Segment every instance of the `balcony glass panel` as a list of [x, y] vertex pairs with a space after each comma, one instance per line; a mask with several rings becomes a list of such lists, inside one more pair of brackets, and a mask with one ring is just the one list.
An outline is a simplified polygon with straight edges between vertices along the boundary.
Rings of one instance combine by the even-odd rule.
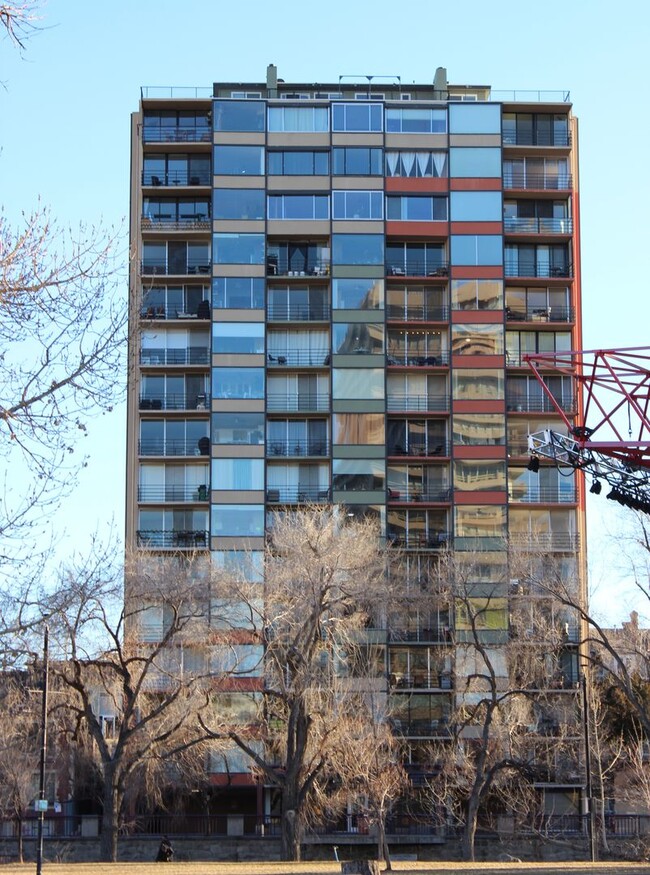
[[216, 536], [238, 536], [247, 537], [264, 536], [264, 505], [220, 504], [213, 505], [211, 514], [212, 534]]
[[501, 152], [499, 148], [482, 147], [464, 148], [456, 148], [452, 147], [449, 154], [450, 168], [450, 176], [457, 178], [500, 178], [502, 173]]
[[215, 189], [213, 193], [213, 218], [219, 220], [264, 220], [265, 194], [264, 190], [237, 188], [239, 189]]
[[506, 489], [506, 466], [504, 461], [496, 460], [461, 460], [453, 462], [454, 489], [462, 491], [490, 491], [497, 490], [501, 491]]
[[243, 101], [231, 100], [215, 100], [213, 104], [214, 131], [257, 132], [263, 132], [265, 128], [265, 103], [248, 100]]
[[506, 507], [499, 505], [490, 506], [484, 505], [463, 505], [454, 507], [455, 529], [455, 545], [461, 549], [487, 550], [491, 549], [498, 550], [503, 548], [506, 534]]
[[387, 472], [387, 496], [389, 501], [416, 502], [436, 502], [449, 500], [449, 485], [447, 467], [442, 465], [389, 465]]
[[333, 398], [338, 399], [360, 400], [365, 399], [384, 399], [384, 369], [353, 368], [334, 368], [332, 373], [333, 387]]
[[387, 424], [387, 456], [413, 456], [417, 457], [447, 455], [447, 427], [445, 422], [432, 419], [398, 419], [390, 418]]
[[355, 492], [381, 490], [385, 488], [386, 465], [384, 461], [375, 459], [368, 460], [356, 459], [334, 459], [332, 463], [332, 485], [335, 490]]
[[213, 489], [220, 490], [262, 490], [264, 486], [264, 459], [234, 458], [233, 459], [220, 458], [212, 459], [211, 466], [212, 475], [211, 480]]
[[263, 323], [246, 323], [214, 322], [213, 327], [213, 353], [264, 354], [264, 343], [265, 327]]
[[455, 368], [452, 373], [452, 392], [455, 400], [502, 400], [504, 396], [505, 377], [502, 369], [463, 369]]
[[181, 456], [210, 455], [209, 422], [205, 420], [182, 420], [142, 419], [140, 425], [140, 432], [139, 453], [143, 456]]
[[444, 289], [439, 286], [419, 286], [415, 285], [397, 286], [392, 283], [387, 290], [387, 318], [391, 320], [410, 321], [432, 321], [447, 320], [448, 312], [445, 302], [446, 297]]
[[288, 106], [284, 107], [268, 107], [268, 131], [273, 132], [325, 132], [329, 130], [329, 112], [327, 107], [305, 107]]
[[445, 109], [414, 108], [403, 109], [399, 108], [387, 108], [385, 113], [386, 119], [386, 133], [419, 133], [423, 134], [438, 133], [446, 133], [447, 127], [447, 113]]
[[344, 220], [383, 220], [383, 193], [379, 191], [334, 191], [332, 195], [333, 201], [333, 219]]
[[388, 335], [387, 365], [398, 365], [433, 366], [448, 363], [447, 341], [446, 334], [439, 330], [407, 329], [402, 330], [390, 329]]
[[472, 446], [499, 445], [505, 445], [505, 423], [502, 414], [486, 414], [474, 413], [472, 414], [455, 414], [453, 418], [453, 444]]
[[384, 280], [372, 279], [333, 279], [332, 284], [333, 309], [345, 309], [374, 310], [383, 309], [384, 303]]
[[339, 265], [380, 265], [384, 263], [384, 238], [382, 234], [333, 234], [332, 239], [332, 249], [334, 264]]
[[501, 134], [501, 108], [500, 104], [452, 103], [449, 107], [449, 129], [451, 134]]
[[301, 150], [293, 151], [268, 151], [268, 174], [288, 176], [299, 175], [307, 176], [314, 175], [327, 175], [329, 171], [329, 153], [324, 151]]
[[501, 236], [495, 235], [451, 235], [451, 244], [452, 262], [457, 265], [472, 266], [488, 265], [493, 266], [501, 265], [503, 261], [503, 240]]
[[276, 286], [269, 286], [268, 297], [268, 319], [272, 321], [321, 321], [329, 318], [328, 296], [327, 291], [320, 286]]
[[263, 234], [218, 233], [213, 235], [213, 247], [215, 264], [264, 264], [264, 258], [265, 238]]
[[355, 176], [376, 175], [382, 175], [382, 148], [351, 147], [334, 147], [332, 151], [332, 175], [351, 175]]
[[264, 175], [264, 150], [263, 146], [243, 145], [215, 145], [213, 155], [213, 168], [215, 175]]
[[504, 351], [504, 330], [503, 325], [487, 324], [453, 324], [452, 329], [452, 355], [502, 355]]
[[212, 435], [214, 444], [231, 445], [264, 445], [264, 413], [214, 413], [212, 417]]
[[325, 220], [329, 218], [329, 195], [290, 195], [272, 195], [268, 197], [268, 220]]
[[383, 445], [385, 440], [384, 415], [367, 413], [333, 414], [332, 425], [335, 445]]
[[264, 397], [264, 368], [240, 368], [218, 367], [212, 370], [213, 392], [213, 397], [220, 399], [238, 398], [247, 399]]
[[333, 328], [333, 352], [340, 354], [384, 354], [384, 325], [377, 323], [354, 323], [334, 323]]
[[383, 106], [379, 104], [357, 102], [351, 103], [337, 102], [332, 105], [332, 130], [342, 132], [381, 132], [383, 128]]
[[387, 242], [386, 247], [386, 273], [393, 276], [446, 276], [448, 272], [448, 267], [445, 243], [401, 243]]
[[263, 278], [235, 277], [219, 277], [212, 280], [212, 289], [213, 307], [218, 308], [249, 309], [264, 309], [264, 297], [265, 283]]
[[450, 213], [451, 221], [484, 222], [501, 222], [503, 216], [502, 197], [500, 192], [476, 192], [454, 191], [450, 193]]
[[405, 196], [387, 196], [386, 200], [387, 220], [392, 221], [447, 221], [447, 198], [430, 196]]

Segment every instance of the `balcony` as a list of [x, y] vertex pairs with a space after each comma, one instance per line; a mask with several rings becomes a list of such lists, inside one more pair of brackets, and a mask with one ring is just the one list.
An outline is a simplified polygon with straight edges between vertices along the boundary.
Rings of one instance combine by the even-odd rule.
[[266, 497], [267, 503], [276, 504], [321, 503], [327, 503], [331, 500], [329, 487], [311, 486], [282, 486], [267, 488]]
[[168, 264], [166, 260], [150, 259], [145, 259], [140, 262], [140, 271], [142, 275], [170, 275], [174, 276], [191, 275], [203, 275], [208, 276], [211, 272], [211, 265], [209, 261], [189, 261], [183, 264]]
[[267, 405], [267, 411], [278, 412], [328, 412], [330, 405], [330, 396], [328, 392], [292, 392], [288, 393], [268, 393], [266, 397]]
[[191, 231], [201, 231], [210, 232], [212, 228], [212, 224], [210, 218], [206, 215], [195, 215], [174, 219], [162, 217], [144, 216], [141, 217], [141, 231], [182, 231], [186, 232]]
[[146, 124], [142, 129], [143, 143], [185, 143], [204, 142], [209, 143], [212, 138], [212, 134], [211, 130], [203, 125], [189, 125], [181, 127], [174, 125], [163, 125], [148, 127]]
[[267, 308], [267, 320], [271, 322], [310, 322], [329, 321], [330, 317], [330, 306], [322, 302], [309, 304], [308, 303], [281, 305], [274, 303]]
[[164, 457], [195, 456], [200, 455], [205, 456], [209, 456], [210, 452], [210, 439], [206, 436], [198, 439], [163, 439], [165, 438], [140, 440], [138, 446], [138, 451], [140, 456], [159, 456]]
[[540, 131], [526, 130], [528, 131], [519, 130], [518, 132], [510, 131], [504, 132], [501, 143], [505, 146], [532, 146], [561, 147], [568, 148], [571, 144], [571, 132], [567, 130], [546, 130]]
[[392, 643], [403, 642], [431, 644], [429, 643], [446, 644], [451, 643], [451, 634], [449, 626], [438, 626], [433, 628], [418, 627], [405, 629], [393, 628], [389, 628], [388, 633], [388, 640]]
[[266, 269], [267, 276], [271, 277], [275, 276], [282, 277], [296, 278], [313, 277], [329, 277], [331, 263], [329, 259], [307, 258], [296, 270], [296, 265], [294, 261], [287, 258], [272, 256], [267, 256]]
[[212, 177], [209, 172], [186, 169], [175, 169], [164, 172], [155, 173], [147, 171], [143, 171], [142, 176], [142, 185], [155, 187], [176, 186], [210, 186], [212, 182]]
[[386, 364], [390, 366], [398, 366], [435, 367], [448, 366], [449, 362], [449, 353], [439, 351], [432, 354], [419, 354], [401, 350], [393, 350], [386, 357]]
[[143, 502], [151, 502], [160, 503], [175, 502], [184, 503], [207, 502], [209, 499], [209, 488], [207, 484], [197, 485], [171, 485], [149, 486], [139, 486], [138, 491], [138, 501]]
[[451, 672], [438, 672], [423, 670], [414, 670], [410, 672], [391, 672], [388, 677], [390, 689], [409, 689], [450, 690], [453, 688]]
[[576, 501], [576, 491], [574, 487], [567, 489], [562, 489], [550, 487], [529, 487], [520, 491], [513, 490], [509, 495], [509, 501], [515, 503], [567, 504], [574, 504]]
[[540, 532], [541, 533], [527, 532], [512, 532], [509, 537], [511, 544], [533, 552], [542, 551], [565, 552], [574, 552], [578, 550], [580, 546], [580, 540], [578, 534], [564, 532], [560, 533]]
[[420, 486], [416, 484], [410, 484], [397, 488], [389, 487], [387, 490], [387, 499], [389, 503], [408, 503], [412, 502], [423, 503], [429, 503], [450, 502], [450, 488], [442, 486]]
[[[520, 412], [549, 413], [556, 412], [556, 408], [551, 401], [545, 394], [540, 396], [530, 397], [511, 396], [506, 398], [506, 408], [508, 412]], [[577, 407], [576, 398], [572, 395], [564, 395], [559, 397], [554, 396], [555, 401], [563, 412], [570, 414], [575, 413]]]
[[165, 393], [161, 395], [156, 395], [142, 394], [140, 397], [139, 406], [140, 410], [200, 410], [205, 411], [211, 398], [205, 393]]
[[269, 368], [290, 366], [291, 367], [324, 367], [329, 365], [331, 360], [330, 353], [322, 351], [300, 350], [292, 350], [278, 351], [274, 350], [273, 353], [267, 353], [267, 362]]
[[507, 321], [520, 322], [535, 322], [572, 323], [576, 320], [573, 308], [552, 306], [544, 307], [531, 307], [521, 308], [509, 306], [506, 309], [506, 317]]
[[410, 550], [436, 550], [445, 549], [450, 546], [450, 533], [441, 531], [431, 531], [426, 532], [408, 533], [401, 532], [397, 533], [387, 533], [386, 539], [389, 544], [393, 546]]
[[387, 450], [387, 456], [412, 457], [416, 457], [420, 459], [428, 457], [443, 456], [448, 456], [448, 445], [445, 437], [441, 437], [439, 441], [430, 439], [427, 445], [411, 443], [405, 448], [402, 444], [388, 445]]
[[177, 530], [173, 531], [155, 530], [138, 530], [136, 534], [138, 547], [142, 547], [154, 549], [162, 548], [169, 549], [187, 549], [206, 548], [209, 544], [209, 532], [205, 530]]
[[387, 277], [398, 277], [413, 276], [446, 279], [449, 273], [449, 267], [446, 261], [441, 261], [433, 264], [426, 261], [410, 260], [404, 261], [387, 263], [385, 267]]
[[388, 321], [409, 322], [446, 322], [449, 318], [449, 307], [442, 305], [406, 305], [406, 306], [390, 304], [386, 306], [386, 316]]
[[425, 412], [448, 411], [450, 405], [449, 394], [430, 394], [424, 395], [401, 393], [388, 393], [386, 404], [387, 411], [392, 412]]
[[513, 217], [504, 217], [504, 232], [507, 234], [534, 234], [567, 235], [573, 233], [573, 222], [572, 218], [535, 218]]
[[208, 365], [210, 362], [210, 352], [208, 348], [188, 347], [190, 348], [158, 349], [142, 349], [140, 352], [140, 364], [144, 366], [171, 365]]
[[326, 440], [310, 439], [305, 439], [301, 440], [270, 440], [267, 444], [267, 455], [277, 457], [325, 457], [329, 455], [329, 445]]
[[426, 738], [439, 737], [448, 737], [450, 734], [450, 727], [447, 718], [433, 719], [417, 719], [407, 720], [396, 718], [392, 718], [391, 723], [396, 733], [406, 737], [422, 737]]
[[572, 265], [552, 265], [544, 262], [538, 263], [530, 261], [522, 262], [515, 262], [506, 260], [504, 271], [505, 277], [523, 277], [552, 278], [571, 278], [573, 275], [573, 269]]
[[547, 172], [528, 172], [524, 171], [518, 172], [504, 173], [504, 189], [509, 190], [563, 191], [571, 190], [573, 186], [572, 175], [567, 173]]

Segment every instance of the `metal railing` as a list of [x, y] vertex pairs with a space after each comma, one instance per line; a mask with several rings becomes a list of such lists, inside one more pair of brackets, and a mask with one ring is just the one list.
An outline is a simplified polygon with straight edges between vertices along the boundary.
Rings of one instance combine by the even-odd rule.
[[417, 276], [422, 277], [446, 279], [449, 273], [449, 267], [447, 262], [442, 259], [433, 263], [408, 259], [406, 261], [394, 262], [388, 262], [385, 267], [387, 277], [392, 277]]
[[330, 397], [329, 393], [323, 392], [297, 392], [293, 393], [268, 393], [266, 397], [267, 407], [267, 411], [280, 412], [322, 412], [329, 411], [330, 403]]
[[297, 267], [295, 262], [292, 263], [285, 259], [268, 256], [266, 263], [266, 271], [268, 276], [297, 277], [328, 277], [330, 273], [330, 260], [309, 259], [303, 264]]
[[158, 530], [138, 530], [136, 534], [138, 547], [183, 549], [204, 548], [209, 547], [209, 532], [205, 530], [176, 530], [172, 531]]
[[448, 394], [428, 395], [423, 395], [388, 393], [386, 404], [388, 412], [407, 412], [440, 411], [448, 411], [450, 403]]
[[498, 102], [530, 102], [553, 103], [567, 103], [571, 102], [569, 91], [561, 90], [490, 90], [488, 100]]
[[205, 393], [166, 393], [162, 395], [153, 395], [145, 394], [141, 395], [139, 403], [140, 410], [206, 410], [210, 400], [209, 396]]
[[329, 455], [329, 442], [325, 439], [305, 439], [303, 440], [271, 440], [267, 441], [267, 455], [279, 457], [296, 456], [309, 456], [324, 457]]
[[388, 320], [407, 322], [411, 321], [418, 322], [428, 321], [432, 322], [447, 321], [449, 317], [449, 307], [442, 305], [392, 305], [390, 304], [386, 306], [386, 316]]
[[505, 233], [539, 234], [571, 234], [573, 231], [573, 222], [572, 218], [535, 218], [513, 217], [504, 217], [504, 229]]
[[431, 530], [423, 533], [418, 533], [388, 532], [386, 537], [389, 544], [393, 546], [409, 549], [444, 549], [450, 546], [450, 533], [443, 531], [435, 531]]
[[211, 266], [209, 262], [190, 262], [185, 265], [181, 265], [182, 270], [170, 269], [166, 261], [148, 260], [141, 260], [140, 267], [140, 271], [142, 275], [170, 275], [174, 276], [191, 275], [201, 275], [208, 276], [211, 272]]
[[[506, 398], [506, 409], [510, 412], [554, 412], [555, 408], [549, 398], [546, 395], [534, 397], [528, 397], [511, 396]], [[574, 396], [570, 395], [555, 397], [556, 402], [563, 411], [567, 413], [574, 413], [576, 410], [576, 400]]]
[[210, 186], [212, 181], [211, 173], [204, 171], [193, 171], [189, 169], [177, 169], [157, 172], [147, 171], [142, 171], [142, 185], [155, 187], [162, 186]]
[[275, 351], [267, 353], [267, 362], [269, 367], [295, 366], [310, 367], [321, 367], [328, 366], [331, 360], [331, 356], [329, 352], [322, 351], [300, 350], [291, 350]]
[[563, 551], [572, 552], [579, 549], [580, 539], [578, 534], [568, 533], [551, 533], [547, 532], [539, 533], [514, 532], [509, 535], [510, 540], [512, 544], [534, 552], [541, 550]]
[[194, 216], [176, 219], [158, 218], [151, 216], [141, 216], [141, 230], [171, 231], [210, 231], [212, 227], [211, 220], [205, 216]]
[[412, 444], [405, 448], [401, 444], [391, 445], [387, 446], [387, 456], [425, 457], [438, 456], [448, 456], [448, 445], [445, 437], [438, 440], [432, 439], [426, 445]]
[[293, 321], [306, 322], [325, 321], [329, 321], [330, 317], [330, 306], [324, 302], [310, 304], [296, 304], [281, 305], [274, 303], [268, 305], [267, 312], [267, 317], [268, 321], [278, 321], [282, 322]]
[[451, 729], [447, 720], [441, 719], [424, 719], [406, 720], [397, 718], [393, 718], [390, 722], [397, 733], [406, 737], [448, 737], [451, 733]]
[[449, 626], [439, 626], [431, 628], [419, 627], [406, 629], [394, 628], [388, 628], [388, 641], [393, 642], [430, 643], [450, 644], [452, 640], [451, 632]]
[[537, 263], [528, 261], [524, 262], [506, 260], [504, 268], [504, 273], [506, 277], [531, 277], [554, 278], [571, 278], [573, 275], [573, 269], [572, 265], [566, 265], [558, 266], [545, 263]]
[[168, 365], [208, 365], [210, 361], [210, 350], [207, 348], [189, 347], [187, 348], [157, 349], [142, 349], [140, 352], [140, 364], [145, 366]]
[[138, 501], [145, 502], [204, 502], [209, 500], [209, 486], [205, 484], [197, 486], [139, 486], [138, 491]]
[[574, 487], [568, 490], [564, 489], [539, 487], [529, 487], [519, 493], [513, 490], [509, 495], [509, 501], [515, 503], [546, 503], [571, 504], [576, 502], [576, 492]]
[[205, 443], [201, 443], [201, 440], [191, 439], [148, 439], [139, 441], [138, 449], [140, 456], [194, 456], [199, 455], [208, 456], [210, 452], [210, 441], [207, 436], [202, 439]]
[[515, 145], [520, 146], [537, 146], [560, 147], [567, 147], [571, 145], [571, 131], [548, 131], [544, 132], [538, 131], [518, 131], [515, 133], [504, 133], [502, 139], [502, 144], [505, 146]]
[[148, 126], [144, 125], [142, 128], [142, 135], [143, 143], [171, 143], [210, 142], [212, 138], [212, 131], [201, 125], [187, 126], [181, 127], [173, 125]]
[[331, 499], [331, 495], [329, 487], [311, 486], [283, 487], [271, 487], [266, 489], [266, 499], [267, 503], [274, 503], [287, 504], [312, 502], [317, 503], [328, 503]]
[[416, 366], [420, 367], [427, 366], [445, 366], [449, 364], [449, 353], [438, 351], [432, 354], [413, 354], [406, 350], [392, 350], [386, 357], [386, 364], [396, 366]]
[[388, 676], [389, 685], [391, 688], [404, 689], [434, 689], [451, 690], [453, 687], [452, 677], [449, 672], [436, 672], [424, 670], [414, 670], [411, 672], [390, 672]]
[[449, 502], [450, 498], [450, 488], [441, 486], [439, 487], [429, 487], [425, 488], [414, 485], [410, 485], [397, 488], [388, 487], [387, 492], [387, 499], [389, 503], [394, 502]]
[[574, 321], [575, 317], [573, 308], [565, 307], [550, 306], [545, 308], [535, 307], [528, 307], [524, 309], [518, 309], [515, 307], [506, 307], [506, 317], [507, 321], [555, 322], [564, 323], [570, 323]]
[[552, 190], [570, 190], [573, 186], [572, 175], [567, 173], [538, 173], [524, 172], [505, 173], [504, 178], [504, 189], [541, 190], [539, 191]]

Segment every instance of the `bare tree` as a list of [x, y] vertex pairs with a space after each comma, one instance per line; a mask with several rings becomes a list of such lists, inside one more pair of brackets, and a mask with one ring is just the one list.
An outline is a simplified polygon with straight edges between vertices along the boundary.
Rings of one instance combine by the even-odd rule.
[[191, 754], [203, 769], [207, 750], [197, 715], [210, 706], [207, 694], [212, 669], [208, 659], [207, 590], [195, 561], [141, 555], [127, 564], [128, 594], [124, 604], [119, 576], [102, 555], [82, 567], [68, 570], [58, 589], [43, 605], [49, 619], [53, 652], [59, 656], [51, 662], [52, 681], [61, 692], [51, 711], [65, 726], [70, 743], [79, 745], [89, 755], [100, 777], [102, 810], [101, 857], [107, 861], [116, 859], [118, 832], [131, 789], [141, 790], [150, 803], [155, 801], [169, 763]]
[[253, 727], [211, 726], [213, 737], [231, 739], [249, 758], [262, 778], [281, 791], [282, 859], [300, 860], [303, 831], [317, 811], [319, 792], [333, 778], [332, 765], [336, 751], [345, 743], [347, 722], [358, 714], [359, 695], [366, 687], [365, 679], [354, 680], [356, 656], [364, 639], [363, 631], [376, 611], [381, 610], [387, 594], [386, 567], [375, 524], [366, 520], [350, 520], [340, 508], [312, 507], [289, 514], [275, 514], [265, 557], [264, 584], [250, 584], [228, 577], [221, 579], [219, 597], [224, 615], [229, 605], [241, 615], [241, 624], [264, 648], [260, 670], [265, 680], [258, 723]]
[[0, 26], [4, 27], [8, 37], [18, 48], [23, 49], [25, 40], [36, 27], [36, 22], [40, 19], [36, 13], [40, 5], [36, 2], [25, 2], [21, 3], [0, 3]]

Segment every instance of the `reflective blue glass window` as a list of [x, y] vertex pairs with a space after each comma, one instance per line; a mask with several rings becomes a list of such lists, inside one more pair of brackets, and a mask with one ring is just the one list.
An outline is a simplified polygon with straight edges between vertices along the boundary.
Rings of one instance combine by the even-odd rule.
[[268, 220], [278, 219], [291, 220], [316, 220], [329, 219], [329, 195], [288, 195], [272, 195], [268, 197]]
[[213, 195], [213, 218], [225, 220], [256, 220], [264, 219], [265, 192], [261, 189], [215, 189]]
[[389, 196], [386, 198], [387, 220], [419, 221], [447, 221], [447, 197], [419, 196]]
[[404, 133], [445, 133], [447, 126], [447, 114], [445, 109], [419, 108], [410, 108], [406, 109], [398, 108], [386, 108], [386, 131]]
[[358, 234], [334, 234], [332, 238], [332, 252], [334, 264], [359, 265], [380, 265], [384, 263], [384, 235]]
[[450, 134], [501, 134], [501, 108], [499, 104], [452, 103], [449, 107], [450, 119], [449, 124]]
[[383, 175], [382, 160], [382, 150], [378, 148], [350, 147], [335, 147], [332, 151], [332, 174], [337, 175]]
[[376, 103], [365, 103], [361, 102], [349, 103], [336, 102], [332, 106], [332, 131], [340, 131], [379, 132], [383, 130], [383, 105]]
[[374, 219], [381, 220], [383, 216], [383, 193], [379, 191], [334, 191], [332, 195], [333, 199], [333, 218], [345, 220], [370, 220]]
[[497, 235], [451, 235], [451, 252], [452, 264], [473, 266], [480, 265], [501, 265], [503, 258], [503, 246], [502, 237]]
[[333, 309], [361, 309], [368, 310], [383, 309], [384, 303], [384, 281], [377, 279], [358, 279], [348, 278], [344, 279], [334, 279], [332, 283]]
[[213, 536], [262, 536], [264, 532], [264, 505], [220, 504], [212, 506], [211, 531]]
[[221, 490], [262, 490], [264, 486], [264, 460], [247, 458], [220, 458], [211, 460], [211, 483], [212, 489]]
[[212, 292], [212, 305], [216, 308], [262, 309], [264, 305], [265, 293], [265, 284], [263, 278], [242, 277], [219, 277], [213, 279]]
[[478, 147], [474, 148], [451, 148], [449, 153], [450, 159], [450, 176], [455, 177], [473, 178], [480, 177], [497, 178], [501, 177], [501, 152], [499, 148]]
[[329, 171], [329, 153], [324, 151], [300, 150], [293, 151], [269, 151], [268, 156], [268, 175], [327, 175]]
[[213, 172], [217, 175], [264, 175], [264, 148], [260, 146], [238, 145], [215, 145], [214, 150]]
[[288, 106], [284, 107], [271, 107], [268, 111], [268, 130], [272, 132], [290, 131], [295, 132], [325, 132], [329, 130], [329, 115], [327, 107], [305, 107]]
[[500, 192], [490, 192], [455, 191], [450, 193], [450, 209], [452, 221], [489, 221], [498, 222], [502, 220], [502, 200]]
[[215, 233], [213, 237], [213, 248], [215, 264], [264, 264], [264, 234], [257, 234]]
[[214, 322], [213, 327], [213, 353], [222, 353], [259, 354], [264, 352], [264, 323]]
[[265, 106], [264, 102], [225, 100], [215, 100], [213, 104], [214, 131], [261, 132], [265, 130]]
[[264, 398], [264, 368], [247, 368], [217, 367], [212, 369], [213, 397], [218, 399], [239, 398]]

